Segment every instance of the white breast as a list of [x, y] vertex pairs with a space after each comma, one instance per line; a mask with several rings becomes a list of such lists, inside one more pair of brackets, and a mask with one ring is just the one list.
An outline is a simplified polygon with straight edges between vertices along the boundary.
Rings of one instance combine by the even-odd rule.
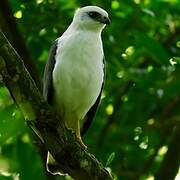
[[100, 92], [102, 86], [103, 80], [103, 50], [100, 35], [95, 34], [88, 32], [79, 32], [59, 40], [59, 46], [57, 50], [56, 61], [55, 67], [53, 73], [53, 84], [55, 92], [55, 97], [54, 101], [62, 117], [65, 121], [69, 121], [73, 119], [79, 120], [83, 118], [88, 111], [95, 102]]

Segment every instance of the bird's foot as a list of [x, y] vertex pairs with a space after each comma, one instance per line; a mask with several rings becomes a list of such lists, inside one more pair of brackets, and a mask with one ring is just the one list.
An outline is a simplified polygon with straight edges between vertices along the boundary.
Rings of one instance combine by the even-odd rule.
[[82, 148], [85, 150], [87, 150], [87, 147], [83, 142], [81, 138], [82, 137], [76, 136], [77, 138], [77, 140]]

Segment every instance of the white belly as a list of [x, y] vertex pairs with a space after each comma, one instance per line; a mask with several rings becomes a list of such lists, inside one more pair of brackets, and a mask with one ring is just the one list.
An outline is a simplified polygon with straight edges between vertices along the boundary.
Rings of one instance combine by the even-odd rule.
[[100, 39], [92, 39], [94, 38], [87, 39], [82, 36], [78, 35], [77, 37], [72, 37], [59, 48], [57, 52], [55, 68], [53, 72], [53, 84], [55, 92], [54, 102], [61, 116], [65, 121], [78, 120], [82, 119], [91, 107], [95, 102], [100, 92], [102, 86], [103, 80], [103, 52], [102, 45]]

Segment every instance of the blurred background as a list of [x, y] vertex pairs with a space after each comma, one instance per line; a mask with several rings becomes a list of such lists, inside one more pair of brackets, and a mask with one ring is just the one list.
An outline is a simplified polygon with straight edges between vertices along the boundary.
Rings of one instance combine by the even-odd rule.
[[[93, 0], [91, 1], [75, 0], [0, 0], [0, 27], [11, 43], [23, 59], [25, 65], [35, 81], [40, 90], [41, 89], [42, 77], [45, 64], [48, 56], [48, 52], [53, 41], [62, 34], [71, 22], [75, 9], [87, 5], [97, 5], [105, 9], [108, 13], [112, 22], [111, 25], [106, 27], [103, 33], [104, 48], [106, 59], [106, 81], [100, 106], [91, 128], [83, 138], [90, 152], [94, 154], [113, 175], [115, 180], [180, 180], [180, 123], [180, 1], [176, 0]], [[68, 176], [64, 177], [52, 176], [45, 172], [43, 163], [36, 147], [33, 142], [30, 132], [20, 112], [15, 105], [6, 88], [0, 83], [0, 180], [57, 180], [64, 179], [71, 180]]]

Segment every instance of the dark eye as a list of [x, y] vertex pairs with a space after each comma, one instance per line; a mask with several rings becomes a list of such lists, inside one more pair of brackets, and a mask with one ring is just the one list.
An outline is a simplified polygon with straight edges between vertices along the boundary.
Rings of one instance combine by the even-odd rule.
[[97, 12], [93, 11], [89, 12], [88, 14], [91, 18], [95, 18], [101, 15]]

